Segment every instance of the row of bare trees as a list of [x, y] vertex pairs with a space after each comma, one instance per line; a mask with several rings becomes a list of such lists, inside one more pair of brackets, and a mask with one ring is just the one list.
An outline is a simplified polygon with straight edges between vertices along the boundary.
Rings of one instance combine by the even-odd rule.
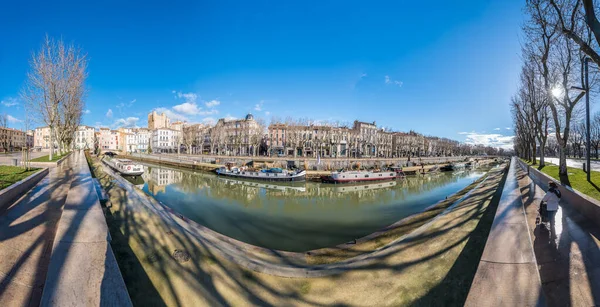
[[255, 156], [259, 154], [259, 148], [264, 140], [264, 136], [266, 132], [266, 127], [263, 119], [259, 118], [245, 120], [233, 120], [231, 121], [221, 120], [213, 126], [201, 124], [194, 124], [185, 126], [181, 134], [180, 143], [185, 146], [188, 153], [192, 153], [195, 149], [197, 154], [207, 152], [211, 154], [248, 155]]
[[[526, 0], [526, 9], [529, 18], [523, 27], [524, 41], [522, 48], [523, 65], [518, 89], [511, 102], [515, 133], [515, 150], [519, 155], [536, 163], [536, 155], [540, 154], [540, 166], [545, 164], [544, 158], [549, 143], [558, 149], [560, 175], [565, 179], [567, 175], [566, 158], [570, 145], [581, 143], [582, 133], [574, 133], [575, 125], [582, 115], [582, 99], [587, 91], [580, 89], [584, 87], [584, 67], [586, 56], [598, 65], [600, 58], [597, 53], [600, 30], [597, 24], [592, 0]], [[592, 69], [590, 76], [590, 89], [596, 84], [596, 69]], [[593, 95], [594, 90], [587, 90]]]
[[55, 145], [61, 154], [72, 146], [74, 134], [81, 121], [84, 108], [84, 100], [86, 92], [85, 81], [87, 77], [87, 56], [77, 46], [65, 44], [62, 39], [57, 40], [46, 36], [40, 50], [32, 55], [30, 67], [25, 84], [21, 92], [21, 98], [26, 103], [27, 112], [41, 124], [44, 124], [50, 128], [50, 151], [49, 160], [53, 159]]

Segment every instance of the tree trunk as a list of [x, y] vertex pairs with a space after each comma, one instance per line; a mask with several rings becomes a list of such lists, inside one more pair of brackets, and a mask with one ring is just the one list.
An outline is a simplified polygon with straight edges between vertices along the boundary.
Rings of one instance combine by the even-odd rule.
[[544, 162], [545, 156], [545, 148], [546, 140], [542, 140], [544, 141], [540, 144], [540, 167], [546, 166], [545, 165], [545, 160]]
[[52, 125], [50, 128], [50, 139], [49, 137], [50, 144], [50, 148], [49, 161], [52, 161], [54, 155], [53, 140], [53, 135], [54, 133]]
[[567, 176], [568, 172], [567, 170], [566, 159], [566, 145], [561, 145], [559, 149], [559, 176]]

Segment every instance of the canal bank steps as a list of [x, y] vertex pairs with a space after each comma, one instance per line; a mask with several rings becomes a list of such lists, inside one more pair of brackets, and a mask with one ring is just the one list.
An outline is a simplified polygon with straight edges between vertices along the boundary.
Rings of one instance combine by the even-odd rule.
[[[154, 300], [162, 300], [168, 305], [196, 306], [201, 305], [330, 305], [334, 304], [363, 305], [451, 304], [462, 305], [477, 266], [473, 259], [479, 259], [495, 209], [498, 187], [502, 185], [503, 172], [492, 172], [476, 190], [416, 236], [381, 249], [370, 261], [356, 262], [350, 271], [343, 267], [326, 267], [307, 269], [297, 264], [301, 259], [291, 259], [289, 254], [306, 255], [267, 250], [268, 255], [260, 256], [255, 248], [198, 228], [176, 213], [170, 211], [123, 180], [103, 173], [101, 165], [95, 164], [97, 176], [110, 197], [109, 226], [115, 230], [113, 237], [123, 237], [113, 247], [123, 258], [119, 261], [130, 264], [122, 267], [134, 303], [143, 305]], [[188, 262], [178, 256], [187, 252]], [[145, 282], [149, 287], [135, 289]], [[343, 273], [328, 275], [335, 269]], [[128, 249], [131, 254], [129, 258], [124, 255]], [[281, 278], [277, 276], [298, 276]], [[268, 263], [277, 258], [276, 263]]]
[[[102, 167], [103, 172], [113, 177], [122, 189], [126, 190], [128, 196], [127, 205], [144, 206], [150, 209], [155, 214], [164, 218], [170, 223], [177, 224], [170, 226], [185, 230], [211, 248], [218, 254], [227, 259], [251, 270], [284, 277], [316, 277], [336, 274], [359, 267], [363, 267], [385, 254], [392, 253], [397, 250], [390, 247], [401, 241], [408, 240], [421, 234], [435, 222], [450, 213], [475, 191], [479, 191], [483, 185], [488, 187], [488, 179], [491, 175], [495, 181], [491, 185], [497, 185], [501, 176], [501, 170], [495, 171], [481, 180], [475, 187], [470, 186], [468, 191], [463, 191], [459, 198], [448, 204], [443, 212], [417, 227], [413, 228], [410, 233], [398, 238], [386, 246], [378, 248], [354, 257], [339, 262], [322, 264], [322, 259], [314, 260], [321, 256], [330, 253], [330, 249], [317, 250], [304, 253], [299, 253], [270, 250], [247, 244], [222, 235], [206, 227], [199, 225], [172, 211], [138, 189], [106, 167]], [[384, 235], [384, 231], [363, 239], [358, 239], [356, 243], [362, 243]], [[405, 224], [411, 224], [415, 221], [415, 217], [410, 217]], [[395, 229], [404, 223], [401, 222], [393, 225], [390, 229]], [[347, 244], [347, 249], [353, 246]], [[343, 246], [337, 250], [343, 250]]]

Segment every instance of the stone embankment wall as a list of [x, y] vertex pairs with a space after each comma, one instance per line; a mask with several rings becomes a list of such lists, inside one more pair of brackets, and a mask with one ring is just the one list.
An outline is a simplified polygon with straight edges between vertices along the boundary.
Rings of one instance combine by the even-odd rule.
[[163, 164], [173, 164], [191, 165], [196, 169], [205, 169], [210, 170], [216, 168], [209, 165], [218, 166], [230, 162], [240, 165], [244, 165], [252, 163], [261, 166], [286, 168], [292, 166], [308, 170], [321, 171], [325, 171], [342, 169], [377, 168], [390, 165], [413, 166], [422, 164], [429, 165], [443, 165], [454, 162], [459, 162], [464, 161], [469, 158], [484, 160], [485, 159], [493, 159], [493, 157], [470, 157], [466, 156], [454, 157], [435, 157], [413, 158], [396, 158], [392, 159], [378, 158], [362, 158], [358, 159], [352, 158], [348, 159], [338, 158], [325, 158], [321, 159], [307, 158], [279, 157], [241, 157], [190, 155], [162, 154], [133, 154], [127, 157], [139, 160], [156, 161]]

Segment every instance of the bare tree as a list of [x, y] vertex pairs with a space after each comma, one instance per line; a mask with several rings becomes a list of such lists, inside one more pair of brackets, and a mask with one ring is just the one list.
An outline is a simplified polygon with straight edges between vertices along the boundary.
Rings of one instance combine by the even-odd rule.
[[[83, 108], [83, 98], [85, 91], [85, 80], [87, 76], [87, 59], [80, 49], [72, 45], [67, 45], [61, 40], [55, 40], [46, 36], [39, 52], [33, 54], [30, 63], [30, 70], [27, 75], [27, 79], [21, 92], [21, 96], [27, 107], [28, 111], [34, 114], [50, 128], [50, 160], [53, 160], [55, 138], [67, 133], [72, 126], [78, 126]], [[66, 136], [57, 140], [63, 146], [68, 145], [69, 140]]]
[[593, 117], [592, 122], [591, 120], [590, 135], [590, 146], [594, 149], [595, 157], [597, 160], [599, 158], [600, 140], [600, 112], [597, 112]]
[[600, 56], [597, 51], [600, 40], [600, 23], [597, 19], [593, 0], [547, 0], [549, 6], [553, 9], [552, 14], [549, 14], [548, 21], [550, 21], [554, 27], [560, 30], [562, 34], [576, 44], [582, 52], [583, 52], [593, 61], [600, 66]]
[[192, 149], [192, 146], [196, 144], [196, 137], [200, 130], [199, 128], [200, 128], [198, 124], [194, 125], [190, 125], [182, 128], [181, 136], [182, 134], [182, 142], [186, 147], [187, 153], [190, 154]]
[[261, 118], [257, 118], [256, 120], [255, 118], [256, 126], [250, 129], [249, 132], [249, 141], [252, 148], [252, 156], [256, 156], [258, 152], [258, 148], [260, 145], [263, 139], [265, 132], [266, 126], [265, 121]]
[[1, 113], [0, 116], [0, 127], [3, 128], [7, 128], [8, 126], [8, 115], [5, 113]]

